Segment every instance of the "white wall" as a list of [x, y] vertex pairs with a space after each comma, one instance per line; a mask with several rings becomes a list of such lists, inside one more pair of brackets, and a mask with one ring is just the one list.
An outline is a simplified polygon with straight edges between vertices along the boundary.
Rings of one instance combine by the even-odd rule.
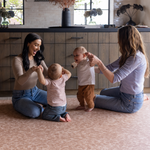
[[[138, 4], [138, 1], [140, 0], [114, 0], [114, 24], [117, 26], [125, 25], [129, 20], [129, 17], [125, 16], [127, 15], [121, 14], [120, 14], [119, 18], [116, 14], [117, 10], [121, 7], [120, 6], [128, 4], [132, 4], [130, 5], [134, 4]], [[139, 21], [139, 16], [138, 18], [136, 13], [133, 18], [133, 21], [137, 24]], [[143, 1], [145, 0], [141, 0]]]
[[150, 0], [139, 0], [139, 3], [143, 6], [144, 10], [144, 11], [140, 13], [141, 12], [138, 12], [139, 22], [141, 24], [146, 25], [150, 27]]
[[[62, 12], [62, 8], [58, 8], [60, 7], [58, 5], [54, 5], [51, 3], [47, 1], [48, 2], [34, 2], [34, 0], [25, 0], [24, 3], [24, 15], [25, 25], [9, 25], [9, 28], [46, 28], [52, 26], [61, 26], [61, 20]], [[73, 23], [73, 7], [70, 7], [71, 19], [72, 25]]]

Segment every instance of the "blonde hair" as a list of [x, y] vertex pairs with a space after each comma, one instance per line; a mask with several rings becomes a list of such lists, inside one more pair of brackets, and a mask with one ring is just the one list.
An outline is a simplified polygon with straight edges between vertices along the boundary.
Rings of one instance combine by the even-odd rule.
[[55, 63], [51, 65], [48, 69], [48, 76], [51, 80], [55, 80], [59, 78], [60, 78], [60, 77], [62, 74], [62, 68], [59, 64]]
[[149, 77], [149, 63], [145, 49], [141, 35], [138, 30], [134, 27], [130, 25], [123, 27], [118, 30], [118, 41], [120, 49], [121, 55], [122, 53], [121, 58], [119, 63], [120, 67], [123, 66], [126, 61], [128, 57], [133, 56], [135, 57], [138, 50], [142, 52], [145, 56], [147, 64], [147, 67], [145, 73], [145, 77]]
[[81, 46], [76, 48], [75, 48], [73, 52], [79, 52], [83, 54], [87, 52], [88, 51], [84, 48], [86, 47]]

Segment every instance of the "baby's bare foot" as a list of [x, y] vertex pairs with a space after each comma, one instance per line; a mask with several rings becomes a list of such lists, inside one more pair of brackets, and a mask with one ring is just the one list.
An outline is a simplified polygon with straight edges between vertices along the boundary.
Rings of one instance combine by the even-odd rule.
[[65, 118], [60, 117], [60, 122], [66, 122]]
[[78, 110], [84, 110], [86, 108], [83, 106], [79, 106], [75, 109]]
[[65, 118], [67, 122], [70, 122], [71, 120], [71, 116], [70, 118], [69, 114], [66, 114]]
[[86, 108], [85, 111], [87, 112], [91, 112], [94, 108]]
[[144, 101], [150, 100], [149, 99], [149, 98], [145, 93], [144, 95]]

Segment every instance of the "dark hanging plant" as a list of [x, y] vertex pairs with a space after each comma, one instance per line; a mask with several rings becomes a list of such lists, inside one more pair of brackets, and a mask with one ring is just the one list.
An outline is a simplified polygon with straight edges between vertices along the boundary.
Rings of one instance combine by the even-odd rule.
[[[120, 16], [120, 14], [123, 14], [129, 17], [132, 22], [132, 17], [135, 15], [138, 10], [143, 11], [143, 7], [142, 6], [137, 4], [132, 4], [134, 5], [126, 4], [128, 5], [124, 5], [120, 7], [117, 11], [117, 16]], [[134, 22], [131, 23], [136, 24]], [[129, 9], [133, 8], [132, 9], [132, 10]]]

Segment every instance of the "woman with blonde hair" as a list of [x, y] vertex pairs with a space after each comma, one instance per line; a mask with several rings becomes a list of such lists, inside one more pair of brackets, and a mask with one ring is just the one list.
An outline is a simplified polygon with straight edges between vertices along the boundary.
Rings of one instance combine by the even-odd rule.
[[119, 112], [132, 113], [136, 112], [142, 107], [144, 96], [143, 92], [144, 86], [144, 78], [149, 76], [149, 63], [141, 36], [138, 30], [134, 27], [129, 25], [121, 28], [118, 31], [118, 41], [120, 49], [121, 55], [117, 60], [110, 64], [106, 66], [105, 66], [101, 60], [94, 55], [90, 53], [87, 53], [87, 55], [92, 64], [97, 64], [98, 67], [94, 70], [98, 73], [103, 73], [106, 78], [112, 83], [120, 82], [120, 86], [106, 89], [103, 89], [100, 94], [101, 95], [96, 95], [94, 99], [95, 107], [95, 108], [99, 108], [106, 109]]

